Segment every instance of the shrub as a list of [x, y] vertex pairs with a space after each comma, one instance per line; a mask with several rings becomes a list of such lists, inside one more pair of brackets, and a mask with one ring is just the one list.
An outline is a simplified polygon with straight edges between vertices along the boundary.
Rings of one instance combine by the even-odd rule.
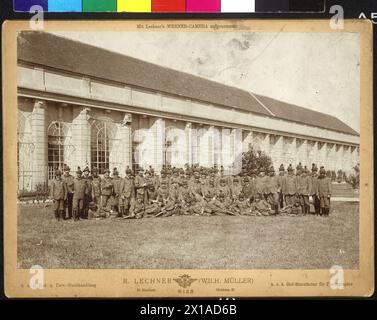
[[[264, 152], [260, 150], [256, 150], [252, 148], [247, 152], [243, 154], [242, 164], [243, 170], [247, 170], [249, 172], [255, 169], [259, 171], [261, 168], [265, 168], [267, 171], [272, 165], [272, 161], [270, 157]], [[276, 172], [280, 168], [274, 168]]]

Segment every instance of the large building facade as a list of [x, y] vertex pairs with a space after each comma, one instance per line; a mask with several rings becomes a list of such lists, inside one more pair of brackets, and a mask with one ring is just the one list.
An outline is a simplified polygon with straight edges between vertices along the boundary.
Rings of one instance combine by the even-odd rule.
[[53, 170], [66, 164], [74, 170], [78, 167], [98, 167], [101, 173], [107, 168], [111, 169], [115, 167], [123, 174], [126, 168], [147, 167], [151, 166], [159, 171], [165, 163], [177, 167], [198, 163], [209, 168], [214, 165], [223, 166], [227, 174], [235, 174], [242, 169], [242, 153], [252, 148], [264, 151], [272, 158], [275, 168], [281, 164], [324, 165], [327, 170], [350, 172], [359, 160], [359, 134], [338, 119], [325, 114], [288, 104], [194, 76], [148, 63], [98, 48], [49, 34], [37, 32], [19, 34], [18, 45], [18, 157], [19, 190], [32, 190], [52, 177]]

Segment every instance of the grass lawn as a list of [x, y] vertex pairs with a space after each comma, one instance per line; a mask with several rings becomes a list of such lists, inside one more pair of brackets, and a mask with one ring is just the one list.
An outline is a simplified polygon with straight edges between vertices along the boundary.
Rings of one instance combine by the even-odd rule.
[[333, 203], [330, 218], [312, 216], [300, 217], [279, 216], [275, 217], [233, 217], [229, 216], [219, 217], [186, 216], [137, 220], [110, 219], [97, 221], [55, 221], [52, 210], [39, 205], [20, 205], [18, 215], [18, 268], [28, 268], [37, 264], [45, 268], [70, 268], [179, 269], [183, 268], [210, 269], [327, 269], [335, 264], [352, 269], [357, 269], [359, 261], [358, 222], [359, 203]]

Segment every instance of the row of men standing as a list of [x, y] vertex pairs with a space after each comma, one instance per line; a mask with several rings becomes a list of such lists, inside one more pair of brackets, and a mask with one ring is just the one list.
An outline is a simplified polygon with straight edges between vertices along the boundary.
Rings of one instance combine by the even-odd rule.
[[[169, 203], [168, 199], [185, 203], [199, 202], [205, 199], [225, 198], [229, 204], [242, 197], [252, 204], [257, 198], [267, 202], [275, 214], [286, 211], [298, 204], [303, 214], [310, 213], [310, 197], [312, 197], [315, 214], [320, 215], [329, 215], [331, 191], [331, 180], [326, 175], [325, 169], [321, 167], [318, 175], [318, 168], [314, 163], [310, 172], [299, 164], [296, 169], [296, 174], [291, 164], [285, 171], [283, 164], [279, 169], [279, 174], [275, 176], [275, 171], [273, 167], [266, 169], [262, 168], [248, 171], [236, 176], [224, 176], [223, 171], [216, 168], [203, 168], [198, 166], [184, 169], [172, 168], [163, 168], [161, 175], [157, 176], [152, 168], [145, 172], [141, 167], [135, 176], [128, 167], [124, 178], [120, 177], [115, 167], [111, 178], [109, 169], [104, 171], [104, 176], [100, 177], [96, 168], [91, 171], [87, 166], [82, 172], [79, 167], [76, 172], [76, 178], [71, 175], [69, 166], [64, 166], [64, 175], [57, 169], [56, 178], [51, 185], [51, 196], [54, 201], [54, 211], [57, 219], [71, 219], [90, 218], [89, 212], [97, 212], [101, 215], [107, 216], [114, 213], [121, 217], [133, 217], [137, 215], [137, 211], [141, 210], [158, 215]], [[189, 196], [191, 201], [183, 199]]]

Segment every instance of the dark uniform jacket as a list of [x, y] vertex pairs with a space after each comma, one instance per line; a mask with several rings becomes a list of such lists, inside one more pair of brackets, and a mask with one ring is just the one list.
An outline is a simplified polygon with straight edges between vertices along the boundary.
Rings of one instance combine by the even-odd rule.
[[74, 182], [75, 178], [71, 175], [67, 175], [69, 176], [63, 176], [63, 180], [65, 181], [67, 188], [67, 192], [69, 193], [73, 193], [74, 191]]
[[256, 192], [260, 194], [262, 194], [266, 193], [266, 189], [268, 177], [266, 176], [262, 176], [264, 177], [257, 177], [255, 181], [256, 188]]
[[65, 181], [62, 179], [56, 179], [52, 181], [51, 188], [51, 197], [55, 200], [66, 200], [67, 196], [67, 187]]
[[317, 194], [318, 186], [318, 177], [317, 175], [313, 175], [310, 177], [311, 181], [311, 195], [315, 195]]
[[284, 182], [282, 190], [283, 194], [293, 195], [296, 194], [297, 190], [297, 177], [293, 175], [287, 175], [284, 180]]
[[113, 192], [116, 196], [120, 196], [121, 192], [121, 188], [123, 183], [123, 179], [119, 177], [115, 178], [114, 177], [112, 181], [113, 183]]
[[304, 176], [298, 176], [296, 181], [297, 189], [297, 193], [301, 195], [310, 195], [311, 191], [311, 178], [308, 176], [302, 177]]
[[98, 176], [92, 178], [92, 192], [95, 197], [99, 197], [101, 194], [101, 178]]
[[327, 177], [323, 177], [325, 178], [318, 178], [318, 182], [317, 193], [319, 197], [326, 197], [332, 193], [332, 186], [331, 179]]
[[86, 180], [82, 178], [78, 179], [79, 178], [75, 178], [74, 181], [74, 198], [79, 199], [84, 199], [85, 194], [87, 194], [87, 191], [88, 189]]
[[120, 192], [121, 195], [127, 198], [132, 198], [136, 195], [135, 194], [134, 182], [132, 178], [124, 177], [126, 178], [122, 179], [122, 183], [120, 189], [121, 189]]
[[265, 193], [268, 194], [274, 194], [279, 192], [279, 186], [278, 177], [274, 176], [269, 176], [268, 179], [266, 179]]
[[106, 196], [111, 196], [113, 193], [113, 185], [112, 178], [110, 177], [106, 178], [103, 178], [101, 182], [101, 195]]

